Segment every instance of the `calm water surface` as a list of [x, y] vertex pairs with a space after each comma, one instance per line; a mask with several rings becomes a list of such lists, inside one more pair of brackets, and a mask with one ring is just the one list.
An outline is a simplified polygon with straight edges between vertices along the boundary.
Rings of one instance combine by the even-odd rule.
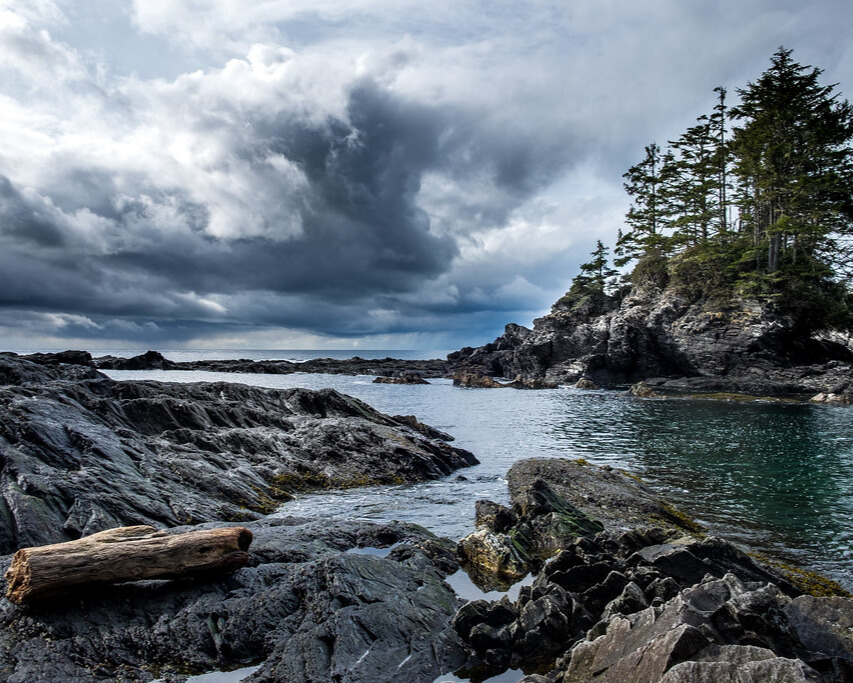
[[825, 573], [853, 590], [853, 408], [841, 406], [689, 400], [636, 399], [617, 392], [564, 389], [541, 391], [483, 390], [454, 388], [448, 380], [431, 380], [432, 384], [415, 386], [372, 384], [372, 377], [303, 374], [271, 375], [169, 371], [108, 372], [115, 379], [154, 379], [164, 381], [230, 381], [268, 387], [331, 387], [364, 400], [384, 413], [412, 415], [455, 436], [457, 445], [474, 452], [482, 463], [437, 482], [306, 495], [284, 505], [280, 513], [416, 522], [444, 536], [459, 538], [473, 530], [474, 502], [481, 497], [508, 504], [505, 473], [515, 460], [535, 456], [579, 458], [628, 470], [654, 485], [662, 494], [721, 536]]

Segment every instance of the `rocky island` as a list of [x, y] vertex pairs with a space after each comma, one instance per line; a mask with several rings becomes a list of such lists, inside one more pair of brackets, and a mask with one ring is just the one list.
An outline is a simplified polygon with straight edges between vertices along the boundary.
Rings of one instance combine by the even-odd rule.
[[566, 293], [532, 329], [512, 324], [492, 343], [450, 354], [450, 365], [487, 375], [550, 383], [611, 386], [642, 381], [660, 390], [811, 396], [848, 403], [853, 395], [851, 261], [847, 245], [853, 224], [853, 146], [853, 107], [833, 89], [818, 82], [822, 70], [800, 64], [782, 47], [772, 56], [770, 69], [738, 92], [740, 103], [728, 105], [725, 88], [716, 88], [717, 105], [666, 147], [649, 144], [642, 159], [624, 174], [624, 188], [633, 201], [615, 243], [612, 266], [609, 248], [600, 241]]

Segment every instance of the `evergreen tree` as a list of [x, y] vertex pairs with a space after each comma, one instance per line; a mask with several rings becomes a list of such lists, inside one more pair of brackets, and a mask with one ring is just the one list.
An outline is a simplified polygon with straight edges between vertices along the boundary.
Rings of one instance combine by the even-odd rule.
[[626, 180], [623, 187], [632, 198], [632, 204], [626, 216], [626, 222], [630, 228], [626, 233], [620, 233], [615, 250], [619, 257], [615, 264], [620, 267], [654, 249], [665, 249], [666, 241], [664, 234], [668, 215], [665, 199], [664, 186], [667, 172], [672, 161], [671, 152], [661, 157], [661, 150], [657, 144], [653, 143], [645, 147], [645, 157], [636, 165], [630, 168], [623, 176]]
[[729, 168], [731, 161], [731, 154], [726, 135], [727, 131], [726, 124], [728, 117], [726, 102], [727, 89], [719, 86], [713, 90], [718, 94], [718, 101], [710, 118], [710, 125], [713, 133], [716, 137], [715, 166], [717, 181], [718, 198], [717, 203], [719, 214], [717, 219], [719, 228], [719, 233], [725, 238], [729, 228], [728, 212]]
[[697, 125], [690, 128], [677, 140], [670, 143], [679, 156], [671, 164], [665, 189], [672, 218], [670, 223], [675, 232], [673, 237], [676, 244], [692, 246], [706, 243], [710, 236], [721, 229], [718, 223], [720, 212], [718, 201], [720, 188], [718, 140], [709, 118], [703, 115], [698, 120]]
[[573, 307], [584, 300], [590, 300], [593, 305], [601, 305], [612, 294], [612, 290], [618, 288], [619, 271], [609, 266], [609, 249], [598, 239], [595, 250], [591, 252], [592, 260], [580, 265], [580, 272], [572, 281], [571, 287], [560, 303], [568, 307]]
[[758, 256], [757, 263], [769, 274], [775, 274], [783, 262], [790, 266], [800, 266], [805, 272], [814, 267], [813, 258], [834, 260], [833, 243], [838, 236], [851, 234], [853, 223], [853, 154], [850, 144], [853, 133], [853, 112], [848, 102], [839, 100], [833, 85], [823, 86], [819, 84], [820, 69], [802, 66], [791, 59], [791, 50], [780, 48], [773, 56], [770, 68], [757, 81], [738, 91], [742, 102], [730, 111], [732, 117], [743, 123], [733, 131], [734, 171], [738, 181], [738, 201], [743, 229], [750, 231]]
[[596, 248], [591, 254], [592, 260], [581, 265], [579, 278], [583, 280], [587, 290], [605, 293], [608, 288], [608, 283], [615, 277], [619, 275], [618, 271], [608, 265], [609, 261], [609, 250], [599, 239], [596, 244]]

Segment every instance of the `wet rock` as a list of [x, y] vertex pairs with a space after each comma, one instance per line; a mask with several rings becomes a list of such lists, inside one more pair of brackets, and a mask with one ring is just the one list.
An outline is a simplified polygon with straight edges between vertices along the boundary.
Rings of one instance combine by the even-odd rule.
[[853, 397], [848, 394], [827, 393], [821, 392], [811, 398], [810, 401], [816, 403], [824, 403], [847, 404], [853, 403]]
[[452, 374], [452, 378], [454, 386], [473, 388], [506, 388], [507, 385], [497, 381], [487, 375], [476, 372], [465, 371]]
[[582, 377], [576, 382], [575, 387], [579, 389], [590, 390], [596, 390], [600, 388], [596, 383], [586, 377]]
[[475, 524], [477, 528], [481, 528], [496, 533], [504, 533], [513, 527], [518, 523], [518, 517], [512, 510], [503, 506], [488, 500], [481, 499], [475, 502]]
[[451, 372], [477, 371], [493, 377], [520, 377], [528, 381], [542, 380], [546, 384], [575, 384], [581, 380], [601, 386], [616, 386], [656, 378], [670, 385], [669, 390], [694, 391], [703, 384], [706, 391], [772, 395], [831, 393], [853, 396], [853, 351], [848, 338], [810, 333], [774, 309], [773, 305], [750, 301], [731, 301], [717, 310], [710, 309], [708, 302], [685, 299], [676, 289], [651, 286], [647, 283], [636, 285], [627, 296], [588, 303], [559, 300], [549, 314], [534, 321], [533, 329], [508, 324], [502, 336], [479, 348], [465, 348], [447, 356]]
[[581, 461], [574, 461], [558, 458], [531, 458], [515, 462], [506, 476], [514, 506], [524, 506], [532, 489], [538, 480], [545, 482], [552, 491], [588, 517], [601, 523], [606, 528], [618, 531], [634, 527], [662, 526], [688, 533], [702, 532], [701, 527], [662, 499], [638, 479], [616, 470], [603, 468]]
[[111, 527], [143, 524], [172, 527], [190, 522], [254, 520], [273, 510], [296, 491], [434, 479], [476, 462], [471, 453], [449, 446], [435, 431], [381, 414], [360, 401], [331, 390], [273, 390], [226, 383], [175, 384], [152, 382], [114, 382], [90, 367], [64, 364], [42, 366], [18, 357], [0, 356], [0, 468], [0, 552], [72, 539]]
[[633, 396], [643, 398], [657, 398], [661, 396], [645, 382], [640, 382], [635, 384], [630, 388], [629, 393]]
[[[161, 677], [179, 681], [178, 674], [235, 668], [254, 662], [262, 666], [249, 680], [259, 681], [430, 681], [465, 662], [454, 630], [448, 625], [460, 602], [442, 580], [445, 575], [419, 546], [435, 538], [424, 530], [410, 525], [315, 521], [287, 518], [248, 523], [255, 537], [251, 564], [226, 578], [187, 581], [146, 581], [112, 586], [40, 607], [21, 608], [0, 600], [0, 677], [7, 681], [148, 681]], [[404, 560], [347, 552], [359, 537], [393, 539], [409, 549]], [[0, 559], [0, 569], [8, 565], [9, 557]]]
[[481, 588], [493, 585], [497, 586], [514, 583], [529, 573], [530, 557], [521, 545], [505, 534], [498, 534], [486, 529], [480, 529], [462, 539], [458, 545], [458, 552], [461, 561]]
[[[486, 500], [480, 505], [484, 528], [477, 532], [492, 545], [483, 553], [493, 558], [510, 549], [537, 574], [531, 586], [522, 587], [514, 604], [503, 599], [503, 618], [498, 625], [487, 618], [495, 604], [482, 601], [465, 614], [465, 627], [456, 631], [470, 653], [462, 672], [484, 679], [510, 668], [541, 672], [524, 680], [549, 683], [597, 681], [647, 683], [690, 681], [848, 681], [853, 673], [853, 599], [844, 597], [818, 598], [805, 595], [773, 569], [764, 566], [724, 540], [687, 531], [686, 518], [630, 477], [580, 462], [534, 459], [516, 463], [508, 476], [516, 523], [508, 528], [493, 521], [504, 508]], [[586, 521], [599, 516], [605, 527], [564, 529], [563, 535], [553, 533], [552, 521], [566, 510]], [[666, 520], [666, 526], [625, 526]], [[545, 561], [537, 552], [547, 549], [556, 554]]]
[[414, 372], [407, 372], [396, 376], [388, 377], [382, 376], [376, 377], [373, 381], [374, 383], [391, 384], [411, 384], [420, 385], [429, 384], [420, 373]]

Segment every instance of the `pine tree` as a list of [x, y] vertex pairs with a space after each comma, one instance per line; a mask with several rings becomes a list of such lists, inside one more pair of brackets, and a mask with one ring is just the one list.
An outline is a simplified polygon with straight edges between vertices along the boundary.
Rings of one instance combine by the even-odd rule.
[[664, 187], [669, 166], [673, 160], [670, 152], [661, 157], [661, 150], [657, 144], [653, 143], [645, 147], [645, 157], [636, 165], [630, 168], [623, 176], [626, 180], [623, 187], [632, 198], [632, 204], [626, 216], [626, 222], [630, 228], [626, 233], [620, 233], [615, 250], [619, 257], [615, 264], [620, 267], [652, 250], [666, 250], [666, 240], [664, 232], [667, 225], [668, 210], [666, 205]]
[[758, 262], [769, 275], [777, 272], [783, 262], [809, 269], [814, 258], [835, 258], [831, 253], [835, 237], [853, 233], [853, 149], [849, 146], [853, 135], [853, 110], [848, 102], [839, 100], [834, 85], [823, 86], [819, 84], [820, 69], [800, 65], [791, 59], [791, 50], [780, 48], [773, 56], [770, 67], [757, 81], [738, 91], [742, 102], [730, 111], [732, 117], [742, 122], [733, 132], [734, 172], [738, 181], [738, 201], [743, 227], [751, 232], [753, 244], [764, 252]]
[[719, 231], [719, 189], [720, 180], [718, 170], [719, 160], [718, 141], [709, 118], [703, 115], [698, 120], [697, 124], [689, 129], [677, 140], [670, 143], [679, 156], [671, 164], [665, 185], [671, 217], [670, 224], [675, 231], [673, 238], [676, 244], [691, 246], [706, 243], [711, 235]]
[[559, 303], [568, 308], [572, 308], [584, 300], [588, 300], [595, 306], [601, 306], [618, 286], [618, 281], [620, 273], [609, 265], [609, 249], [598, 239], [595, 250], [591, 252], [592, 260], [580, 265], [580, 273], [573, 280], [569, 290]]
[[719, 214], [717, 220], [720, 234], [726, 239], [729, 228], [728, 211], [729, 169], [731, 161], [731, 151], [727, 139], [727, 131], [726, 124], [728, 117], [726, 102], [727, 90], [720, 85], [713, 90], [718, 94], [718, 100], [710, 119], [710, 126], [716, 138], [715, 165], [718, 195], [717, 204]]

